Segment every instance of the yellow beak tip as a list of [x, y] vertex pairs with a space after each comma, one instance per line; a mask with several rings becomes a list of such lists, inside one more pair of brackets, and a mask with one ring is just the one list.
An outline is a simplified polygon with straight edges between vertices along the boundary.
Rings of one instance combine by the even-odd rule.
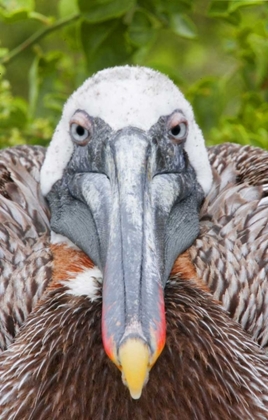
[[139, 399], [141, 396], [142, 390], [148, 379], [149, 365], [150, 352], [148, 347], [141, 339], [129, 338], [122, 344], [119, 350], [119, 357], [122, 369], [122, 377], [123, 381], [128, 388], [133, 399]]
[[133, 399], [137, 400], [141, 397], [142, 391], [143, 390], [136, 391], [130, 390], [130, 394]]

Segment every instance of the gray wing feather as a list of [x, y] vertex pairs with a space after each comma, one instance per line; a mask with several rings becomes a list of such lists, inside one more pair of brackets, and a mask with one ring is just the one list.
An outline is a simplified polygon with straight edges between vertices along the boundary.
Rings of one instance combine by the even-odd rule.
[[190, 249], [190, 254], [194, 262], [198, 274], [209, 287], [216, 299], [222, 302], [223, 306], [229, 311], [231, 317], [240, 323], [262, 347], [268, 347], [268, 203], [267, 198], [268, 176], [268, 151], [248, 146], [244, 147], [233, 144], [224, 144], [209, 149], [209, 155], [213, 170], [214, 180], [212, 188], [205, 201], [201, 210], [200, 221], [200, 235]]
[[0, 350], [5, 350], [14, 339], [22, 324], [30, 313], [45, 289], [51, 277], [52, 257], [49, 246], [49, 210], [39, 190], [39, 172], [45, 153], [45, 149], [37, 146], [22, 146], [11, 149], [7, 149], [0, 152]]

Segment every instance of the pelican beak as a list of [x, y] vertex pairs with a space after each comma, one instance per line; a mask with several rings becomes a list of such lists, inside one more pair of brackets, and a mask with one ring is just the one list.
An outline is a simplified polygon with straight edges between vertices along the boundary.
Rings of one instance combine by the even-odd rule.
[[138, 398], [147, 379], [149, 370], [164, 346], [166, 327], [165, 323], [163, 290], [164, 286], [162, 275], [163, 269], [156, 239], [151, 170], [150, 165], [150, 143], [144, 133], [136, 129], [128, 129], [117, 134], [111, 145], [109, 158], [111, 171], [109, 176], [111, 185], [111, 208], [110, 212], [108, 244], [104, 268], [102, 324], [102, 335], [105, 351], [122, 372], [123, 379], [129, 388], [133, 398]]
[[[157, 144], [152, 141], [153, 134], [131, 127], [127, 127], [111, 135], [100, 153], [102, 169], [97, 174], [95, 167], [79, 173], [74, 173], [74, 167], [83, 167], [79, 161], [81, 154], [80, 149], [74, 157], [65, 180], [54, 186], [48, 196], [52, 211], [52, 228], [57, 232], [67, 236], [81, 248], [103, 271], [102, 339], [106, 353], [122, 372], [122, 377], [133, 399], [140, 398], [142, 390], [148, 379], [150, 370], [165, 346], [166, 330], [164, 296], [164, 287], [174, 262], [178, 255], [190, 246], [198, 234], [199, 228], [198, 211], [201, 200], [194, 171], [186, 158], [182, 145], [174, 145], [167, 138]], [[61, 200], [60, 214], [55, 200], [56, 188], [61, 188], [69, 196]], [[88, 152], [83, 155], [83, 163], [87, 156], [94, 156], [94, 142], [88, 146]], [[70, 219], [70, 213], [75, 214], [75, 224]]]
[[120, 346], [119, 351], [119, 359], [121, 364], [122, 372], [122, 377], [123, 381], [128, 388], [133, 399], [139, 399], [141, 395], [143, 387], [146, 383], [148, 379], [149, 374], [150, 358], [150, 351], [146, 343], [145, 343], [139, 339], [130, 338]]

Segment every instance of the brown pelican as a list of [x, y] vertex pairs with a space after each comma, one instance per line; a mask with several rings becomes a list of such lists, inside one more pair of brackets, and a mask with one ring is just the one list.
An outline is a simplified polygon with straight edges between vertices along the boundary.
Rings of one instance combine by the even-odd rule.
[[263, 349], [267, 346], [267, 304], [268, 236], [267, 169], [268, 153], [259, 149], [227, 144], [206, 150], [202, 134], [195, 121], [191, 106], [168, 78], [150, 69], [126, 66], [102, 71], [86, 81], [68, 100], [46, 155], [43, 148], [23, 146], [2, 151], [0, 157], [1, 282], [0, 337], [0, 419], [78, 419], [268, 419], [268, 387], [267, 358]]

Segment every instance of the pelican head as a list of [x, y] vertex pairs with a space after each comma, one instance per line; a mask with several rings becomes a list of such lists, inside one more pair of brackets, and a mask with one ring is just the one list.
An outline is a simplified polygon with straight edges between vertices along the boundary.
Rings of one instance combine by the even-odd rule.
[[123, 381], [128, 387], [133, 398], [139, 398], [147, 380], [149, 372], [164, 347], [166, 330], [165, 321], [164, 292], [165, 285], [176, 258], [192, 244], [199, 232], [199, 209], [205, 194], [209, 191], [212, 179], [211, 172], [202, 134], [195, 121], [192, 108], [178, 89], [166, 76], [147, 68], [124, 66], [103, 70], [87, 80], [68, 100], [47, 152], [41, 175], [41, 189], [51, 208], [51, 226], [53, 231], [67, 237], [90, 257], [103, 273], [102, 339], [106, 353], [122, 372]]

